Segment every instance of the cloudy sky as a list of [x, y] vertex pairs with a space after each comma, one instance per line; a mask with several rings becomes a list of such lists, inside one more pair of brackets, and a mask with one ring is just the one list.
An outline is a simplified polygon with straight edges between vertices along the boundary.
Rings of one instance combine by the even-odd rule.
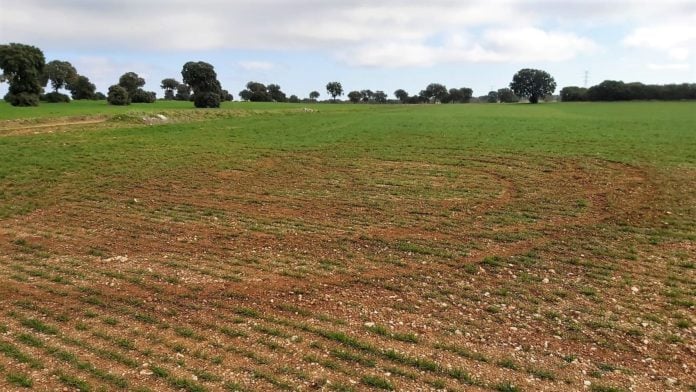
[[[222, 84], [236, 96], [248, 80], [280, 84], [286, 93], [305, 97], [314, 89], [326, 96], [324, 87], [328, 81], [341, 81], [346, 91], [364, 89], [383, 90], [390, 94], [400, 87], [414, 94], [431, 82], [441, 82], [450, 87], [472, 87], [476, 96], [507, 85], [515, 71], [523, 67], [543, 68], [554, 76], [560, 86], [583, 85], [586, 70], [590, 85], [609, 79], [653, 83], [696, 82], [696, 0], [489, 0], [485, 1], [441, 0], [101, 0], [0, 0], [0, 43], [17, 42], [40, 46], [48, 60], [68, 60], [103, 92], [124, 73], [132, 70], [147, 79], [146, 88], [162, 94], [158, 83], [165, 77], [181, 78], [181, 67], [188, 60], [201, 60], [214, 64]], [[6, 85], [0, 85], [0, 93], [6, 91]]]

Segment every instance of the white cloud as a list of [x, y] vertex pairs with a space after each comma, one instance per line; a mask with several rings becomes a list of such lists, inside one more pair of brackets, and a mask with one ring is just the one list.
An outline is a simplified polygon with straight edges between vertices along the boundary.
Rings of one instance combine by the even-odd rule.
[[[529, 24], [541, 19], [543, 8], [520, 0], [502, 0], [482, 2], [464, 2], [452, 0], [432, 0], [426, 3], [414, 0], [384, 0], [378, 4], [367, 0], [339, 1], [287, 0], [200, 0], [194, 3], [182, 0], [104, 0], [97, 2], [81, 0], [3, 0], [4, 4], [0, 20], [0, 41], [32, 42], [38, 45], [59, 48], [102, 49], [106, 48], [166, 51], [230, 49], [308, 50], [331, 51], [351, 50], [364, 46], [391, 48], [408, 45], [414, 50], [432, 38], [467, 33], [472, 30], [514, 25], [517, 19]], [[429, 44], [427, 50], [439, 50]]]
[[[499, 0], [477, 1], [445, 0], [383, 0], [378, 3], [371, 0], [196, 0], [1, 0], [3, 4], [0, 16], [0, 42], [24, 42], [58, 50], [85, 51], [124, 51], [133, 49], [151, 52], [168, 52], [236, 49], [285, 51], [300, 50], [329, 53], [349, 64], [360, 66], [426, 66], [441, 63], [536, 61], [566, 61], [597, 50], [600, 45], [573, 29], [581, 26], [610, 25], [639, 26], [623, 41], [627, 46], [664, 51], [673, 61], [684, 61], [694, 52], [696, 3], [692, 0], [645, 1], [641, 0]], [[252, 70], [265, 70], [263, 62], [237, 65]], [[660, 20], [663, 25], [646, 27], [655, 20]]]
[[656, 64], [652, 63], [647, 65], [647, 68], [651, 70], [661, 71], [668, 70], [676, 71], [683, 70], [690, 70], [690, 64], [686, 63], [674, 63]]
[[265, 61], [239, 61], [237, 64], [240, 68], [246, 71], [267, 71], [271, 70], [276, 67], [273, 63]]
[[696, 17], [696, 13], [684, 15], [682, 18], [677, 18], [669, 23], [663, 23], [656, 25], [641, 27], [635, 29], [622, 40], [623, 44], [628, 47], [642, 49], [648, 49], [662, 52], [674, 61], [683, 61], [687, 60], [692, 52], [696, 50]]
[[159, 80], [153, 80], [154, 75], [162, 74], [162, 68], [154, 64], [149, 64], [141, 62], [125, 61], [120, 61], [111, 57], [97, 56], [82, 56], [71, 62], [80, 74], [88, 76], [91, 82], [95, 84], [99, 90], [106, 92], [108, 86], [118, 83], [119, 77], [127, 72], [134, 72], [145, 79], [149, 84], [145, 87], [159, 92]]
[[336, 54], [338, 58], [350, 64], [361, 66], [386, 67], [429, 66], [441, 63], [490, 62], [565, 61], [584, 54], [589, 54], [598, 50], [599, 46], [591, 40], [573, 34], [561, 32], [549, 32], [534, 28], [514, 28], [512, 29], [493, 29], [485, 31], [480, 37], [469, 37], [455, 36], [440, 46], [431, 46], [422, 41], [394, 43], [381, 43], [361, 46], [351, 51]]

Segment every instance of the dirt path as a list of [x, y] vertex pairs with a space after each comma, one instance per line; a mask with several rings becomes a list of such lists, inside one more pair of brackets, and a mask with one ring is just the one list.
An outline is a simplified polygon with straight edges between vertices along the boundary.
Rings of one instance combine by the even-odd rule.
[[0, 136], [5, 136], [31, 133], [28, 131], [37, 130], [43, 130], [53, 128], [65, 127], [69, 126], [99, 124], [107, 121], [107, 117], [101, 117], [99, 118], [94, 118], [82, 120], [77, 120], [45, 123], [30, 125], [20, 125], [18, 124], [5, 127], [0, 127]]

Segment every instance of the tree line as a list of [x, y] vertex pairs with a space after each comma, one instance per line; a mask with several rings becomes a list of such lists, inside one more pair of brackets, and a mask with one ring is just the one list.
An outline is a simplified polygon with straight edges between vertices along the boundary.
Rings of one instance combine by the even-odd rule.
[[[151, 103], [157, 100], [156, 92], [144, 91], [145, 80], [134, 72], [127, 72], [120, 77], [117, 83], [109, 87], [107, 96], [97, 91], [94, 84], [85, 75], [80, 75], [74, 66], [67, 61], [55, 60], [46, 63], [43, 52], [37, 47], [16, 43], [0, 45], [0, 82], [9, 82], [9, 90], [3, 99], [15, 106], [37, 106], [39, 101], [54, 102], [68, 102], [72, 99], [105, 99], [112, 105], [127, 105], [131, 103]], [[473, 90], [467, 87], [451, 88], [439, 83], [432, 83], [415, 95], [411, 95], [401, 88], [393, 92], [395, 100], [391, 100], [384, 91], [367, 89], [347, 92], [348, 102], [381, 104], [388, 103], [419, 104], [428, 103], [468, 103], [473, 100], [491, 103], [513, 103], [525, 99], [534, 104], [553, 94], [556, 88], [556, 81], [547, 71], [525, 68], [516, 73], [508, 87], [502, 88], [477, 98], [473, 98]], [[564, 87], [560, 92], [561, 100], [566, 101], [678, 100], [696, 99], [696, 84], [647, 85], [640, 83], [626, 83], [618, 81], [607, 80], [588, 89], [575, 86]], [[182, 83], [174, 78], [162, 79], [160, 86], [164, 91], [164, 100], [192, 101], [199, 108], [218, 108], [221, 102], [234, 100], [232, 94], [222, 88], [213, 65], [200, 61], [190, 61], [183, 65], [181, 73]], [[256, 102], [316, 102], [320, 95], [319, 91], [312, 91], [307, 99], [301, 99], [295, 95], [287, 96], [278, 84], [267, 84], [251, 81], [239, 93], [240, 100]], [[326, 92], [335, 103], [344, 93], [342, 83], [335, 81], [326, 84]], [[70, 90], [70, 97], [58, 91], [63, 88]], [[44, 89], [49, 83], [53, 91], [44, 94]]]
[[644, 84], [639, 82], [625, 83], [621, 81], [609, 80], [605, 80], [597, 85], [586, 88], [574, 86], [563, 87], [560, 92], [561, 100], [566, 102], [577, 101], [620, 101], [643, 100], [691, 100], [696, 99], [696, 84], [691, 84], [687, 83], [659, 85], [655, 84]]

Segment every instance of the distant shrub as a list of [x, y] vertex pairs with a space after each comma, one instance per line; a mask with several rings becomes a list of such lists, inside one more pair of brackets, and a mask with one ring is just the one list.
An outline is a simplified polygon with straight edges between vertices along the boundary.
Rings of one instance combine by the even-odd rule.
[[221, 92], [221, 100], [224, 101], [233, 101], [234, 98], [232, 94], [227, 90], [224, 90], [224, 88]]
[[39, 95], [25, 92], [20, 92], [22, 93], [14, 94], [8, 93], [4, 98], [4, 100], [14, 106], [39, 106]]
[[185, 101], [189, 101], [191, 98], [191, 87], [185, 84], [181, 84], [177, 87], [177, 91], [174, 97], [175, 100]]
[[130, 98], [125, 88], [118, 85], [113, 85], [109, 87], [107, 98], [108, 103], [112, 105], [117, 105], [121, 106], [130, 104]]
[[41, 100], [46, 102], [53, 103], [69, 103], [71, 99], [67, 95], [56, 92], [52, 92], [41, 96]]
[[580, 101], [588, 101], [587, 89], [585, 88], [574, 86], [569, 86], [563, 88], [560, 92], [560, 97], [563, 102]]
[[131, 102], [136, 103], [154, 103], [156, 99], [156, 92], [149, 92], [139, 88], [135, 90], [131, 96]]
[[200, 108], [219, 108], [221, 99], [219, 94], [214, 93], [210, 92], [200, 92], [194, 94], [194, 103], [195, 107]]

